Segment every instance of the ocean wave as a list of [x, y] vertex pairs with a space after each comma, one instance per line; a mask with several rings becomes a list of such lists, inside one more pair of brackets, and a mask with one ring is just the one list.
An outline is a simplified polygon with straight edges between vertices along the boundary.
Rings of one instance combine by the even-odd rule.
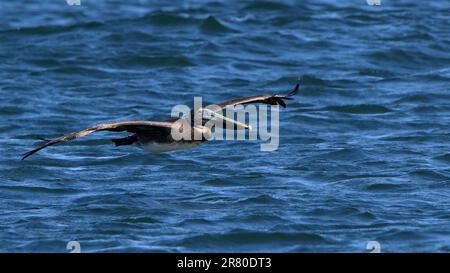
[[154, 25], [161, 26], [168, 26], [187, 27], [190, 25], [198, 23], [199, 20], [196, 19], [191, 17], [177, 15], [177, 14], [170, 13], [159, 11], [155, 12], [150, 13], [139, 19], [141, 21], [148, 22]]
[[200, 27], [201, 31], [207, 34], [218, 34], [232, 32], [237, 32], [236, 30], [230, 27], [226, 26], [213, 16], [208, 16], [207, 18], [202, 21]]
[[321, 109], [323, 110], [330, 111], [342, 113], [357, 114], [383, 114], [388, 113], [393, 111], [387, 107], [382, 105], [368, 104], [360, 104], [358, 105], [338, 105], [328, 106], [324, 108]]
[[249, 248], [253, 249], [254, 245], [280, 247], [280, 246], [291, 247], [304, 244], [310, 245], [311, 244], [322, 244], [328, 242], [326, 238], [318, 234], [302, 232], [291, 233], [269, 232], [264, 232], [241, 230], [236, 230], [231, 232], [220, 234], [207, 234], [192, 236], [181, 240], [179, 244], [181, 246], [199, 250], [206, 249], [210, 250], [217, 246], [225, 247], [225, 249], [232, 249], [235, 251], [244, 251]]

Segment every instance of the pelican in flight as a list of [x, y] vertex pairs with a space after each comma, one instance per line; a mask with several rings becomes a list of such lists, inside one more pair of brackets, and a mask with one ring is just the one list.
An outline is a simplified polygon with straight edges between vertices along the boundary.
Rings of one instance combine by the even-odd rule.
[[[126, 137], [111, 140], [116, 146], [129, 145], [133, 145], [154, 152], [163, 152], [180, 149], [194, 147], [207, 140], [212, 135], [211, 128], [206, 126], [207, 120], [218, 120], [235, 129], [251, 129], [250, 126], [218, 114], [225, 108], [254, 103], [260, 103], [272, 105], [279, 105], [285, 108], [286, 106], [284, 100], [291, 100], [291, 97], [296, 94], [299, 89], [298, 83], [293, 90], [287, 94], [283, 95], [274, 94], [270, 95], [258, 95], [224, 102], [217, 105], [211, 109], [205, 108], [201, 108], [191, 112], [189, 118], [184, 117], [178, 118], [172, 118], [165, 121], [155, 121], [137, 120], [105, 123], [79, 131], [70, 133], [48, 141], [44, 144], [22, 155], [22, 160], [47, 147], [58, 143], [73, 140], [99, 131], [128, 132], [130, 135]], [[174, 138], [173, 131], [190, 135], [201, 134], [201, 138]], [[194, 124], [194, 115], [201, 114], [201, 120], [200, 124]]]

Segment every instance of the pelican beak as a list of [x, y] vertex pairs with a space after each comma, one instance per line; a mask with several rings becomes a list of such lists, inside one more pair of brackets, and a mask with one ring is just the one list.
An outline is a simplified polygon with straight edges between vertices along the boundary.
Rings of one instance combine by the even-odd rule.
[[214, 121], [219, 120], [223, 120], [221, 121], [225, 124], [225, 128], [222, 129], [225, 129], [231, 128], [234, 129], [245, 129], [252, 130], [252, 126], [237, 121], [226, 117], [222, 115], [212, 111], [208, 109], [207, 111], [208, 113], [211, 117], [210, 119]]

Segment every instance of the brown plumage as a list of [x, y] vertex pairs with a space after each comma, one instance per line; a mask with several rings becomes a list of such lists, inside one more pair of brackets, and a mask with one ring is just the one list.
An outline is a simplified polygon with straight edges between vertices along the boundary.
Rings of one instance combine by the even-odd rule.
[[[23, 155], [22, 160], [47, 147], [58, 143], [73, 140], [90, 134], [99, 131], [105, 131], [120, 132], [125, 131], [133, 134], [129, 136], [119, 139], [114, 139], [113, 141], [117, 146], [124, 145], [129, 145], [137, 143], [141, 146], [146, 145], [146, 142], [167, 143], [184, 143], [189, 142], [184, 140], [180, 141], [175, 141], [171, 135], [171, 131], [178, 118], [173, 118], [166, 121], [146, 121], [140, 120], [134, 121], [112, 122], [102, 124], [79, 131], [75, 132], [53, 139], [42, 145], [24, 154]], [[273, 105], [279, 105], [285, 108], [286, 106], [284, 100], [292, 100], [291, 96], [295, 95], [299, 89], [299, 84], [297, 84], [291, 92], [285, 95], [261, 95], [227, 101], [217, 105], [221, 108], [213, 111], [220, 111], [224, 108], [241, 104], [257, 103], [261, 103]], [[194, 144], [198, 143], [199, 141], [194, 140], [190, 141]], [[189, 128], [193, 130], [195, 128]]]
[[243, 105], [251, 103], [262, 103], [272, 105], [277, 105], [277, 104], [283, 107], [284, 108], [286, 108], [286, 105], [283, 100], [290, 100], [294, 99], [290, 97], [294, 96], [298, 91], [299, 89], [299, 85], [297, 82], [297, 84], [293, 90], [289, 93], [285, 95], [279, 95], [275, 94], [267, 95], [260, 95], [237, 99], [232, 100], [221, 103], [217, 105], [219, 106], [223, 109], [227, 107], [234, 106], [242, 104]]
[[126, 131], [131, 133], [140, 134], [166, 135], [169, 134], [170, 136], [172, 122], [143, 121], [125, 121], [123, 122], [112, 122], [99, 125], [65, 135], [54, 139], [49, 141], [43, 145], [24, 154], [23, 155], [22, 160], [30, 156], [40, 150], [49, 146], [62, 142], [68, 141], [85, 136], [92, 133], [99, 131], [111, 131], [115, 132]]

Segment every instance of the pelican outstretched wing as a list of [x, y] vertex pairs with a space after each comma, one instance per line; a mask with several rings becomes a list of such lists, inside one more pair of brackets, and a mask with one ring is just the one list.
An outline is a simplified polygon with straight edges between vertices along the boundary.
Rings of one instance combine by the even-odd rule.
[[52, 145], [62, 142], [73, 140], [90, 134], [99, 131], [111, 131], [116, 132], [125, 131], [133, 133], [149, 133], [153, 132], [158, 133], [169, 133], [174, 122], [167, 122], [145, 121], [124, 121], [122, 122], [114, 122], [106, 123], [95, 126], [79, 131], [68, 134], [51, 140], [46, 143], [45, 144], [22, 155], [22, 160], [30, 156], [40, 150]]
[[232, 106], [243, 104], [258, 103], [262, 103], [272, 105], [279, 105], [283, 107], [284, 108], [286, 108], [286, 104], [285, 104], [284, 100], [292, 100], [291, 96], [293, 96], [298, 92], [299, 88], [299, 83], [297, 83], [297, 84], [291, 92], [287, 94], [281, 95], [277, 94], [267, 95], [260, 95], [254, 96], [238, 99], [236, 99], [224, 102], [218, 104], [221, 110], [227, 107]]

